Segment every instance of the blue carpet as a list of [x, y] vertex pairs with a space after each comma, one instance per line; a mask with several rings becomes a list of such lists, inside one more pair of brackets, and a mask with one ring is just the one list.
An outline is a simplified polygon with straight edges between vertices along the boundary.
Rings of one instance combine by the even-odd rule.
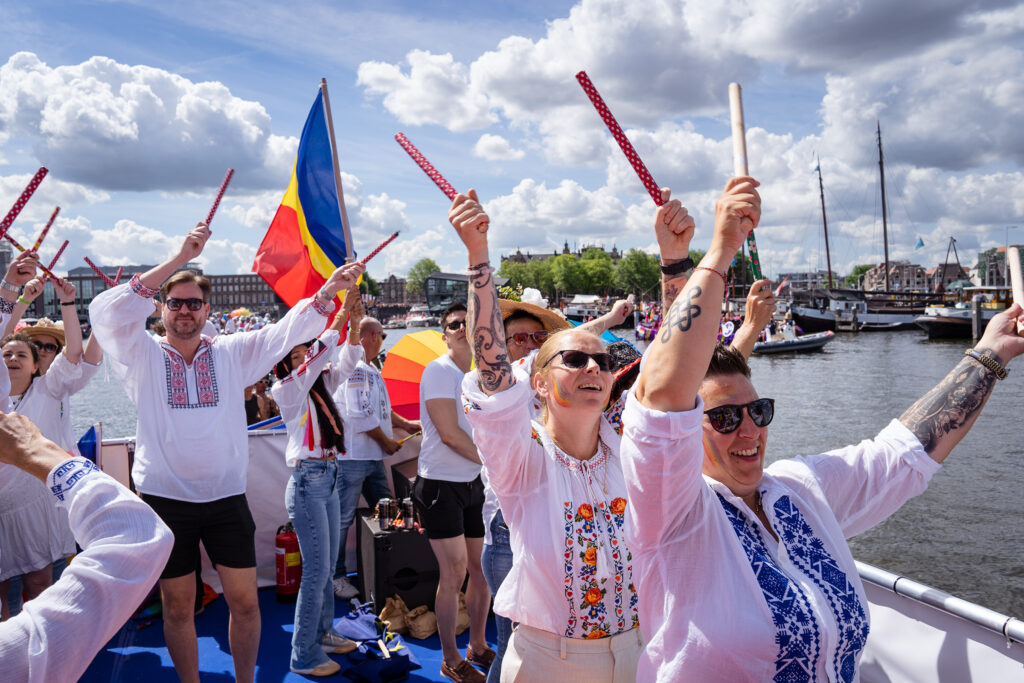
[[[129, 621], [101, 650], [80, 680], [86, 683], [142, 681], [146, 683], [174, 682], [178, 680], [163, 640], [163, 624], [160, 618]], [[343, 667], [341, 674], [324, 679], [315, 679], [291, 673], [288, 668], [295, 605], [278, 603], [273, 588], [259, 591], [262, 629], [256, 676], [257, 682], [325, 680], [346, 681], [342, 674], [350, 665], [346, 655], [329, 655]], [[196, 617], [201, 678], [205, 681], [234, 681], [228, 643], [228, 612], [226, 602], [222, 597], [207, 605], [202, 614]], [[436, 634], [427, 640], [404, 639], [421, 666], [410, 674], [408, 680], [414, 682], [446, 680], [438, 674], [442, 657], [439, 638]], [[493, 618], [488, 621], [487, 636], [492, 648], [496, 642]], [[464, 653], [469, 634], [468, 629], [456, 639], [460, 648]], [[336, 605], [339, 610], [346, 604], [339, 600]]]

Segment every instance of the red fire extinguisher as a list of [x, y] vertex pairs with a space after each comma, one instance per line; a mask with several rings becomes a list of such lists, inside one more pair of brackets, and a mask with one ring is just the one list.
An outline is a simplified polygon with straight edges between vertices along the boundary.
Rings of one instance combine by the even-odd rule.
[[302, 574], [302, 561], [297, 536], [290, 522], [278, 529], [275, 541], [276, 563], [276, 600], [283, 603], [296, 602]]

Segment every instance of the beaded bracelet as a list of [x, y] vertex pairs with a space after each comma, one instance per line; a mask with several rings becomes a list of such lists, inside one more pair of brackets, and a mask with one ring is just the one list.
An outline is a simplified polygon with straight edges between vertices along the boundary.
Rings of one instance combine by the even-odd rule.
[[465, 271], [465, 274], [470, 277], [487, 275], [495, 272], [495, 269], [491, 266], [489, 262], [485, 262], [472, 266]]
[[712, 268], [701, 266], [697, 266], [694, 270], [694, 272], [702, 270], [712, 272], [719, 276], [722, 280], [723, 284], [726, 288], [726, 292], [728, 290], [728, 286], [725, 274]]

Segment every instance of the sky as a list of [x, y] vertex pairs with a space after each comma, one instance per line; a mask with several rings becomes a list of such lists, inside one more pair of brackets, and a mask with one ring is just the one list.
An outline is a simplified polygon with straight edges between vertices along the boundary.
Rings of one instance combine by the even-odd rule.
[[588, 245], [657, 251], [652, 228], [655, 206], [573, 76], [585, 69], [659, 184], [671, 188], [697, 220], [693, 248], [708, 247], [715, 199], [733, 170], [727, 84], [743, 85], [750, 173], [762, 182], [763, 214], [756, 240], [766, 275], [826, 267], [816, 165], [823, 173], [833, 271], [883, 260], [876, 124], [882, 125], [891, 257], [931, 267], [944, 261], [951, 235], [966, 266], [985, 248], [1024, 242], [1024, 77], [1024, 3], [989, 0], [808, 0], [660, 0], [372, 1], [281, 3], [264, 0], [156, 3], [127, 0], [15, 0], [0, 4], [0, 211], [8, 209], [39, 165], [51, 171], [11, 231], [20, 242], [31, 242], [57, 204], [62, 210], [40, 253], [47, 262], [65, 238], [71, 241], [57, 271], [83, 265], [83, 255], [108, 265], [158, 263], [175, 252], [186, 232], [205, 215], [227, 167], [237, 169], [200, 262], [209, 273], [246, 273], [289, 182], [298, 138], [322, 77], [328, 81], [346, 205], [357, 253], [366, 253], [395, 229], [402, 235], [369, 265], [374, 278], [403, 274], [423, 256], [456, 273], [466, 267], [465, 252], [447, 221], [449, 202], [393, 140], [402, 131], [457, 189], [476, 188], [491, 220], [492, 261], [517, 249], [538, 253]]

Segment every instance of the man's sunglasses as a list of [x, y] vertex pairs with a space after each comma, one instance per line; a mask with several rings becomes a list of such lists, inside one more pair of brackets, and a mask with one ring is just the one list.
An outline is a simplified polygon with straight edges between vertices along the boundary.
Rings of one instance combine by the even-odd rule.
[[454, 331], [463, 328], [465, 325], [465, 319], [461, 320], [453, 320], [449, 322], [445, 325], [445, 329], [450, 331]]
[[44, 351], [55, 354], [62, 348], [58, 344], [34, 341], [33, 340], [33, 344], [38, 351]]
[[726, 434], [733, 432], [741, 425], [744, 407], [754, 424], [758, 427], [766, 427], [772, 422], [774, 415], [774, 399], [768, 398], [760, 398], [744, 405], [723, 405], [704, 411], [704, 414], [708, 416], [712, 428], [719, 433]]
[[199, 311], [206, 302], [200, 298], [179, 298], [171, 297], [166, 300], [165, 305], [170, 311], [177, 311], [181, 309], [184, 304], [191, 311]]
[[587, 367], [589, 360], [593, 359], [601, 372], [611, 372], [615, 365], [615, 359], [611, 354], [602, 352], [598, 353], [589, 353], [577, 350], [559, 350], [550, 358], [546, 361], [542, 367], [547, 367], [555, 357], [561, 357], [562, 363], [566, 368], [577, 370]]
[[524, 345], [530, 340], [539, 345], [543, 344], [550, 335], [549, 331], [543, 330], [539, 330], [532, 333], [516, 333], [507, 337], [507, 341], [510, 340], [520, 345]]

